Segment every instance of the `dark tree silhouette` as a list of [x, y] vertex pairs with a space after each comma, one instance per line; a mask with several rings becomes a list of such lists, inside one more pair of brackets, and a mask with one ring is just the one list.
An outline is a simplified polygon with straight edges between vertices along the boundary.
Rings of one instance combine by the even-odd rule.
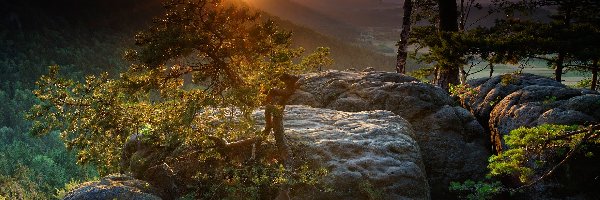
[[402, 27], [401, 37], [398, 43], [398, 47], [396, 67], [396, 72], [402, 74], [406, 73], [406, 64], [408, 52], [407, 51], [408, 42], [410, 35], [411, 27], [412, 23], [411, 19], [413, 7], [413, 3], [412, 0], [404, 0], [403, 9], [403, 22]]

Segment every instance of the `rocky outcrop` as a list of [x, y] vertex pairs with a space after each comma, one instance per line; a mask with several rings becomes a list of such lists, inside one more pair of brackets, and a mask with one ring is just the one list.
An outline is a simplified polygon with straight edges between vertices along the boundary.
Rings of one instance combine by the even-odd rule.
[[[467, 82], [473, 90], [467, 95], [462, 96], [462, 104], [473, 112], [480, 121], [487, 124], [495, 152], [501, 152], [507, 149], [503, 139], [510, 131], [520, 127], [532, 127], [544, 124], [584, 125], [591, 122], [600, 122], [600, 96], [597, 92], [570, 88], [549, 78], [531, 74], [507, 74], [497, 77], [474, 80]], [[597, 178], [600, 173], [597, 167], [600, 160], [597, 156], [591, 157], [580, 154], [575, 156], [568, 162], [556, 170], [553, 176], [542, 183], [539, 183], [524, 195], [526, 199], [592, 199], [598, 195], [599, 187], [599, 182]], [[585, 152], [598, 153], [600, 149], [597, 145], [588, 145]], [[563, 158], [556, 158], [551, 157], [547, 159], [556, 159], [555, 164]]]
[[600, 121], [600, 95], [592, 91], [572, 89], [549, 78], [531, 74], [507, 74], [497, 77], [474, 80], [468, 83], [475, 91], [461, 99], [462, 104], [474, 113], [480, 121], [487, 122], [495, 152], [506, 148], [502, 138], [512, 130], [521, 127], [531, 127], [543, 124], [564, 124], [569, 125]]
[[329, 173], [325, 179], [325, 183], [334, 190], [330, 192], [311, 190], [292, 191], [293, 199], [369, 199], [368, 189], [378, 192], [383, 199], [429, 199], [430, 193], [420, 152], [417, 142], [413, 139], [415, 135], [409, 123], [400, 117], [388, 111], [346, 112], [300, 106], [287, 106], [284, 121], [286, 135], [292, 143], [300, 144], [302, 148], [296, 148], [293, 154], [304, 154], [312, 163], [321, 163], [321, 166], [328, 169]]
[[486, 172], [487, 159], [490, 155], [488, 137], [484, 135], [484, 130], [471, 113], [456, 104], [445, 91], [438, 87], [419, 82], [414, 78], [396, 73], [384, 72], [353, 72], [329, 71], [328, 72], [307, 74], [299, 82], [299, 88], [294, 96], [290, 99], [290, 104], [301, 104], [344, 111], [388, 110], [408, 120], [412, 125], [415, 131], [415, 139], [419, 145], [422, 153], [433, 198], [449, 198], [448, 188], [450, 181], [460, 181], [468, 179], [481, 179]]
[[98, 200], [117, 199], [140, 200], [161, 200], [157, 194], [157, 191], [147, 182], [135, 179], [129, 176], [118, 174], [114, 174], [102, 178], [100, 181], [96, 181], [84, 183], [76, 189], [70, 192], [65, 196], [64, 200]]
[[516, 91], [528, 86], [536, 85], [543, 86], [563, 87], [565, 86], [549, 78], [530, 74], [507, 74], [505, 75], [497, 76], [490, 78], [482, 78], [468, 81], [469, 86], [476, 91], [471, 95], [466, 96], [462, 101], [464, 107], [468, 109], [478, 118], [480, 122], [487, 124], [491, 112], [494, 106], [505, 97]]
[[[303, 106], [287, 106], [284, 120], [285, 134], [290, 143], [292, 157], [305, 158], [302, 162], [313, 163], [328, 170], [329, 174], [322, 180], [331, 191], [323, 191], [310, 187], [292, 188], [290, 195], [296, 199], [368, 199], [379, 193], [383, 199], [430, 199], [430, 193], [425, 170], [419, 147], [415, 139], [416, 135], [408, 122], [402, 118], [388, 111], [347, 112]], [[212, 173], [212, 170], [219, 170], [218, 164], [197, 161], [200, 155], [194, 154], [192, 150], [169, 150], [148, 146], [134, 136], [130, 138], [124, 149], [122, 167], [138, 178], [147, 181], [157, 188], [163, 199], [174, 199], [191, 191], [188, 185], [202, 185], [193, 182], [194, 170], [202, 169], [202, 173]], [[264, 126], [264, 111], [256, 111], [257, 125]], [[237, 153], [241, 160], [249, 159], [251, 155], [250, 151]], [[170, 159], [165, 157], [173, 157], [177, 159]], [[169, 152], [169, 156], [163, 154]]]

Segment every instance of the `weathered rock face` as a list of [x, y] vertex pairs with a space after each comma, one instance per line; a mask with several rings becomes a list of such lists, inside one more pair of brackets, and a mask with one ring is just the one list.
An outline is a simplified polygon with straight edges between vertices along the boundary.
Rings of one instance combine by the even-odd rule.
[[345, 111], [388, 110], [408, 120], [412, 125], [415, 131], [415, 139], [419, 145], [422, 153], [433, 198], [449, 198], [448, 189], [450, 181], [460, 181], [468, 179], [482, 179], [486, 172], [487, 159], [490, 155], [488, 137], [484, 135], [484, 130], [471, 113], [455, 104], [448, 94], [440, 88], [424, 83], [420, 83], [414, 78], [396, 73], [384, 72], [363, 72], [359, 73], [351, 72], [329, 71], [328, 72], [308, 74], [299, 81], [300, 86], [297, 92], [290, 100], [290, 104], [300, 104]]
[[[544, 124], [562, 124], [569, 125], [578, 124], [582, 125], [587, 123], [600, 121], [600, 95], [594, 91], [572, 89], [549, 78], [530, 74], [508, 74], [501, 76], [474, 80], [469, 82], [475, 93], [462, 99], [463, 105], [467, 107], [482, 121], [488, 123], [494, 150], [500, 152], [508, 148], [503, 141], [503, 137], [515, 129], [521, 127], [532, 127]], [[599, 182], [596, 178], [600, 173], [597, 167], [600, 160], [596, 157], [589, 158], [583, 155], [576, 155], [563, 167], [559, 168], [551, 179], [537, 185], [526, 195], [528, 199], [550, 199], [561, 198], [588, 199], [585, 195], [597, 197]], [[596, 153], [600, 150], [598, 146], [589, 146], [587, 150]]]
[[429, 199], [430, 193], [420, 152], [418, 145], [414, 139], [414, 133], [409, 123], [400, 117], [388, 111], [370, 111], [354, 113], [314, 108], [303, 106], [287, 106], [284, 120], [285, 132], [288, 138], [294, 143], [301, 143], [303, 148], [291, 154], [304, 154], [313, 162], [320, 163], [330, 171], [325, 181], [332, 188], [333, 192], [308, 191], [296, 192], [292, 191], [292, 196], [298, 199], [368, 199], [368, 194], [364, 191], [370, 188], [364, 188], [367, 182], [375, 190], [383, 194], [383, 199]]
[[475, 80], [468, 83], [475, 89], [475, 94], [462, 99], [462, 103], [472, 111], [480, 120], [488, 123], [492, 142], [495, 150], [500, 151], [505, 148], [502, 138], [512, 130], [523, 126], [530, 127], [546, 124], [581, 124], [600, 121], [600, 95], [593, 92], [569, 88], [549, 78], [530, 74], [509, 74], [495, 77]]
[[118, 199], [141, 200], [160, 200], [155, 189], [152, 188], [149, 183], [129, 177], [129, 176], [117, 174], [113, 174], [105, 177], [98, 181], [88, 182], [83, 184], [77, 189], [72, 191], [65, 196], [64, 200], [99, 200]]
[[[482, 78], [468, 81], [468, 84], [475, 89], [476, 93], [475, 95], [462, 100], [463, 105], [467, 108], [483, 123], [487, 123], [491, 112], [494, 106], [505, 97], [518, 90], [528, 86], [534, 85], [545, 86], [563, 87], [565, 86], [549, 78], [530, 74], [516, 74], [512, 75], [508, 74], [507, 75], [497, 76], [490, 78]], [[485, 127], [488, 124], [484, 124]]]
[[[402, 118], [388, 111], [369, 111], [354, 113], [302, 106], [287, 106], [284, 120], [285, 134], [288, 138], [292, 147], [292, 155], [307, 155], [302, 157], [307, 158], [309, 163], [316, 163], [330, 172], [324, 181], [333, 192], [320, 191], [313, 188], [297, 188], [291, 191], [291, 195], [297, 199], [368, 199], [371, 191], [382, 194], [384, 199], [430, 199], [430, 193], [425, 170], [418, 143], [414, 140], [415, 134], [409, 123]], [[130, 172], [137, 178], [147, 181], [158, 189], [163, 199], [176, 199], [178, 194], [190, 190], [184, 187], [190, 185], [191, 177], [196, 174], [187, 171], [200, 168], [207, 164], [197, 162], [198, 155], [182, 152], [178, 153], [189, 157], [176, 156], [178, 161], [167, 160], [162, 162], [159, 158], [164, 157], [164, 152], [179, 152], [149, 147], [135, 140], [130, 140], [126, 146], [122, 166]], [[257, 111], [255, 115], [259, 126], [264, 125], [264, 111]], [[210, 173], [208, 168], [202, 172]], [[239, 152], [241, 156], [247, 152]]]

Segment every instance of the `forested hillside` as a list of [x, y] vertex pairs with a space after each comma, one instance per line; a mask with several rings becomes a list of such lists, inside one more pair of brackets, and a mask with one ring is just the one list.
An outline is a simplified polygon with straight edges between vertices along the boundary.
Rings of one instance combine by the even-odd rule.
[[[106, 70], [114, 75], [126, 66], [121, 57], [124, 47], [132, 41], [131, 36], [135, 30], [127, 27], [138, 24], [140, 18], [131, 17], [129, 22], [122, 20], [125, 12], [136, 2], [131, 1], [123, 2], [123, 10], [112, 10], [109, 3], [104, 4], [76, 1], [4, 1], [0, 2], [0, 103], [0, 155], [0, 196], [10, 199], [53, 199], [59, 189], [63, 188], [69, 182], [87, 180], [98, 176], [95, 167], [77, 165], [74, 153], [67, 150], [57, 132], [41, 137], [32, 137], [29, 132], [31, 122], [24, 120], [25, 112], [39, 100], [31, 92], [40, 76], [47, 73], [48, 65], [61, 65], [65, 74], [69, 77], [81, 80], [85, 74], [98, 74]], [[83, 8], [76, 4], [86, 4]], [[112, 11], [111, 15], [106, 15], [107, 11]]]
[[[371, 67], [377, 70], [388, 71], [393, 70], [395, 59], [394, 57], [381, 54], [374, 51], [369, 46], [359, 46], [356, 44], [347, 43], [338, 38], [321, 34], [308, 28], [296, 25], [289, 21], [277, 19], [276, 22], [285, 29], [293, 32], [292, 42], [293, 46], [306, 48], [307, 49], [314, 49], [322, 46], [330, 48], [331, 53], [331, 57], [334, 61], [332, 65], [328, 68], [331, 69], [344, 70], [352, 68], [360, 71], [361, 70]], [[411, 63], [410, 67], [415, 67], [417, 64]]]
[[[293, 1], [263, 0], [254, 0], [252, 1], [247, 1], [249, 5], [261, 10], [269, 17], [273, 17], [283, 28], [292, 31], [294, 35], [292, 39], [293, 46], [302, 47], [309, 49], [313, 49], [320, 46], [325, 46], [330, 48], [331, 52], [331, 56], [334, 62], [331, 68], [342, 70], [353, 68], [359, 70], [370, 67], [380, 70], [388, 71], [393, 70], [395, 59], [393, 56], [386, 55], [381, 52], [372, 44], [358, 42], [363, 28], [348, 23], [337, 18], [331, 16], [327, 13], [320, 12], [297, 2]], [[415, 66], [413, 62], [411, 66]]]

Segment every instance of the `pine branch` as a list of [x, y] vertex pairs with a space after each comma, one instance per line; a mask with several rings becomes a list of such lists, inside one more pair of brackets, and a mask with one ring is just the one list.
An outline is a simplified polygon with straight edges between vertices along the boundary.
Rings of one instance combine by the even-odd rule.
[[570, 159], [583, 143], [585, 143], [589, 140], [598, 136], [594, 131], [600, 130], [600, 124], [591, 125], [586, 129], [579, 130], [570, 132], [562, 136], [569, 137], [578, 134], [585, 133], [583, 139], [570, 149], [566, 156], [557, 164], [541, 176], [535, 180], [527, 184], [514, 189], [509, 189], [512, 191], [519, 191], [526, 188], [530, 187], [536, 184], [552, 175], [556, 170]]

